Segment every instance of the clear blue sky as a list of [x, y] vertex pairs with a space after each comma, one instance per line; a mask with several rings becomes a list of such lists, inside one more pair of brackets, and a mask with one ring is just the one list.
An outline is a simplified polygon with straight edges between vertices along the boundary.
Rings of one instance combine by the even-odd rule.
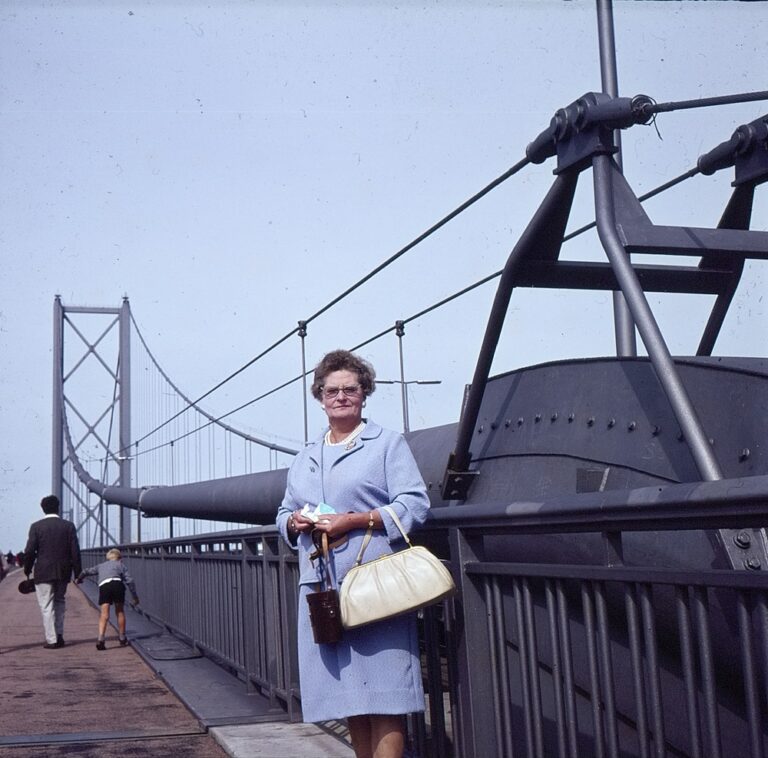
[[[40, 498], [50, 490], [52, 302], [58, 292], [67, 305], [118, 306], [125, 293], [157, 359], [186, 393], [196, 397], [259, 352], [522, 157], [527, 143], [546, 127], [554, 111], [587, 91], [601, 89], [592, 1], [414, 2], [49, 2], [6, 0], [0, 7], [0, 478], [0, 549], [20, 549]], [[615, 3], [620, 94], [646, 93], [661, 102], [764, 89], [768, 16], [764, 2], [629, 2]], [[528, 169], [312, 326], [307, 344], [311, 363], [333, 346], [351, 346], [499, 268], [552, 180], [552, 163]], [[489, 286], [407, 330], [407, 377], [443, 380], [440, 386], [413, 389], [412, 427], [454, 421], [476, 357], [493, 290]], [[526, 291], [515, 296], [496, 371], [556, 358], [613, 353], [610, 296]], [[657, 129], [641, 126], [624, 135], [624, 172], [639, 194], [693, 167], [697, 156], [767, 110], [765, 102], [660, 116]], [[717, 353], [764, 355], [768, 328], [763, 265], [750, 265]], [[727, 200], [731, 175], [695, 179], [646, 205], [656, 222], [714, 226]], [[298, 340], [294, 337], [283, 350], [206, 404], [219, 414], [299, 372]], [[674, 354], [692, 354], [704, 322], [706, 300], [653, 298], [653, 305]], [[296, 391], [230, 420], [259, 432], [298, 442], [304, 433]], [[400, 426], [397, 389], [381, 387], [369, 404], [370, 415], [388, 426]], [[365, 350], [383, 378], [398, 378], [396, 340], [390, 336]], [[590, 177], [584, 176], [572, 221], [573, 228], [592, 219]], [[567, 249], [568, 257], [599, 256], [595, 236], [586, 235]], [[766, 229], [765, 189], [755, 208], [754, 227]], [[311, 431], [318, 429], [323, 417], [313, 409]]]

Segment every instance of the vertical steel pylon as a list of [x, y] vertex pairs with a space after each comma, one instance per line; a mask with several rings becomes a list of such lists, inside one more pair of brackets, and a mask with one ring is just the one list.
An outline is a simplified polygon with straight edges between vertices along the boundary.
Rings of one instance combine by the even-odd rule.
[[[54, 303], [52, 491], [61, 501], [63, 514], [76, 523], [82, 544], [92, 546], [131, 542], [130, 512], [121, 507], [104, 504], [100, 498], [79, 485], [71, 463], [75, 454], [92, 473], [94, 477], [108, 484], [123, 487], [131, 487], [130, 322], [130, 308], [127, 296], [119, 308], [65, 306], [57, 294]], [[108, 377], [111, 385], [107, 393], [104, 380]]]

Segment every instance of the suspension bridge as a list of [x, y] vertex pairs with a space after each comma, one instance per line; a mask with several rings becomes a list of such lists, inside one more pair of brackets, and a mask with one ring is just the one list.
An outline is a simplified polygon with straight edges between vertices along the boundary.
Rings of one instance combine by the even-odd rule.
[[[206, 729], [160, 724], [140, 739], [187, 739], [210, 750], [203, 731], [245, 723], [297, 725], [302, 712], [295, 643], [297, 562], [272, 525], [292, 456], [311, 437], [307, 378], [310, 328], [356, 291], [500, 187], [541, 163], [556, 162], [553, 184], [500, 271], [488, 273], [438, 301], [391, 318], [391, 325], [346, 348], [360, 352], [389, 339], [391, 361], [376, 368], [399, 390], [404, 430], [428, 487], [433, 512], [419, 537], [444, 559], [458, 581], [459, 595], [423, 612], [419, 620], [427, 711], [407, 718], [412, 754], [428, 756], [765, 756], [768, 736], [768, 540], [768, 443], [762, 418], [768, 405], [768, 361], [761, 356], [718, 357], [715, 348], [747, 263], [768, 259], [768, 232], [752, 229], [755, 194], [768, 178], [768, 116], [744, 124], [702, 153], [693, 167], [638, 198], [622, 172], [620, 134], [676, 111], [767, 100], [768, 92], [754, 92], [661, 103], [648, 95], [618, 96], [609, 3], [597, 6], [602, 45], [602, 91], [589, 93], [560, 108], [515, 163], [351, 285], [201, 394], [191, 394], [167, 374], [139, 328], [127, 298], [117, 307], [85, 307], [54, 301], [53, 486], [67, 516], [77, 524], [87, 565], [98, 562], [106, 545], [121, 545], [142, 592], [141, 613], [132, 617], [134, 651], [162, 675]], [[617, 355], [573, 358], [490, 375], [512, 294], [524, 288], [611, 293]], [[407, 333], [485, 285], [496, 287], [473, 374], [467, 377], [458, 422], [420, 429], [409, 429]], [[642, 203], [683, 184], [722, 179], [727, 174], [733, 190], [719, 220], [704, 228], [653, 223]], [[673, 357], [649, 301], [649, 293], [704, 297], [711, 307], [688, 354]], [[595, 223], [568, 231], [577, 183], [588, 175], [593, 182]], [[603, 257], [565, 258], [562, 247], [595, 227]], [[199, 680], [199, 667], [216, 665], [207, 675], [232, 700], [210, 696], [197, 702], [186, 685]], [[213, 412], [223, 391], [255, 372], [258, 376], [229, 408]], [[281, 438], [267, 431], [259, 420], [266, 402], [279, 404]], [[317, 736], [344, 754], [343, 726], [330, 724]], [[0, 750], [22, 750], [23, 735], [15, 735]], [[171, 675], [191, 660], [196, 670]]]

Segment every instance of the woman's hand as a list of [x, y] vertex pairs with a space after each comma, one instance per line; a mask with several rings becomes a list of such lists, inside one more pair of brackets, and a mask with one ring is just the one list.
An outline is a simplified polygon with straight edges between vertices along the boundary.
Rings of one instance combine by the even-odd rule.
[[376, 518], [373, 514], [377, 514], [376, 510], [368, 513], [355, 512], [336, 514], [322, 514], [319, 520], [313, 524], [314, 528], [322, 532], [326, 532], [331, 540], [344, 535], [355, 529], [367, 529], [370, 518], [374, 523], [374, 528], [378, 528], [377, 524], [380, 524], [380, 517]]
[[315, 525], [313, 521], [300, 514], [297, 510], [288, 517], [288, 532], [294, 534], [298, 534], [311, 532]]
[[352, 527], [348, 525], [347, 514], [322, 514], [318, 521], [313, 524], [314, 528], [321, 532], [326, 532], [331, 540], [339, 537], [347, 533]]

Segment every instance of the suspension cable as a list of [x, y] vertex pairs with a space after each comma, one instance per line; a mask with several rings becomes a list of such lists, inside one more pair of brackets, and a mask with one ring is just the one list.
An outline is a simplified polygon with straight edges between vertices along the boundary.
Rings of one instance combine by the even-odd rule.
[[744, 93], [731, 95], [717, 96], [692, 100], [681, 101], [662, 103], [645, 103], [641, 106], [641, 110], [649, 116], [657, 113], [696, 108], [768, 100], [768, 91], [757, 91], [759, 92]]
[[[501, 275], [503, 270], [499, 270], [423, 309], [402, 320], [404, 324], [414, 321], [478, 288]], [[173, 441], [178, 441], [228, 417], [290, 385], [302, 379], [311, 372], [307, 371], [286, 381], [270, 390], [231, 410], [206, 424], [197, 427]], [[637, 199], [642, 202], [661, 193], [690, 178], [700, 173], [698, 168], [694, 168], [675, 178], [666, 182]], [[397, 329], [395, 324], [349, 349], [356, 351]], [[595, 226], [595, 221], [563, 237], [563, 242], [567, 241], [590, 229]], [[145, 450], [142, 454], [154, 451], [169, 445], [167, 442]], [[272, 449], [280, 449], [275, 446], [267, 445]], [[282, 451], [290, 453], [287, 449]]]
[[[464, 295], [501, 275], [502, 271], [500, 270], [483, 278], [457, 292], [410, 316], [401, 320], [403, 324], [407, 324], [435, 310]], [[352, 351], [356, 351], [395, 330], [398, 326], [396, 324], [349, 349]]]
[[[161, 443], [151, 448], [147, 448], [136, 455], [143, 455], [163, 448], [173, 444], [206, 428], [213, 428], [215, 424], [225, 428], [227, 426], [217, 423], [222, 419], [226, 418], [263, 399], [288, 386], [300, 380], [310, 372], [306, 372], [286, 381], [270, 390], [248, 401], [220, 416], [212, 419], [205, 423], [167, 442]], [[282, 452], [291, 455], [297, 454], [300, 451], [264, 441], [261, 444], [268, 448], [277, 452]]]
[[[376, 267], [325, 305], [304, 321], [305, 325], [310, 323], [349, 295], [373, 277], [430, 236], [530, 163], [529, 158], [524, 158], [491, 182], [435, 224]], [[161, 429], [188, 409], [194, 407], [204, 415], [209, 415], [197, 407], [197, 403], [207, 397], [262, 358], [299, 331], [297, 326], [259, 354], [222, 380], [194, 401], [185, 400], [187, 406], [136, 441], [141, 442]], [[223, 418], [230, 414], [218, 418]]]
[[[271, 448], [273, 444], [233, 428], [220, 422], [221, 417], [216, 418], [198, 406], [198, 402], [203, 399], [246, 368], [261, 356], [258, 356], [196, 400], [192, 401], [180, 390], [161, 367], [149, 348], [131, 312], [130, 317], [137, 334], [144, 348], [155, 366], [165, 380], [187, 405], [153, 430], [131, 444], [137, 444], [156, 432], [175, 419], [187, 410], [192, 407], [212, 422], [221, 426], [228, 431], [232, 432], [256, 444]], [[297, 452], [287, 448], [284, 452]]]
[[428, 229], [375, 268], [362, 278], [305, 320], [308, 324], [346, 297], [388, 266], [441, 228], [505, 181], [510, 178], [531, 162], [528, 158], [524, 158], [491, 182]]
[[[272, 444], [241, 432], [220, 422], [224, 419], [302, 379], [311, 372], [305, 372], [285, 382], [218, 417], [214, 417], [198, 407], [198, 403], [266, 355], [299, 331], [300, 326], [296, 327], [195, 400], [191, 401], [181, 392], [160, 367], [146, 344], [131, 313], [131, 318], [141, 341], [157, 368], [172, 387], [186, 402], [187, 406], [132, 444], [137, 444], [158, 431], [187, 410], [193, 407], [210, 421], [178, 437], [177, 441], [215, 424], [265, 447], [294, 455], [297, 451]], [[306, 325], [313, 321], [452, 220], [531, 162], [526, 157], [517, 163], [371, 271], [302, 322]], [[656, 113], [681, 109], [768, 99], [768, 91], [744, 94], [649, 105]], [[416, 320], [500, 276], [500, 270], [485, 277], [403, 320], [405, 324]], [[638, 202], [643, 202], [700, 173], [696, 167], [638, 197]], [[564, 243], [597, 226], [594, 221], [562, 237]], [[357, 350], [373, 342], [395, 329], [393, 325], [350, 349]], [[167, 442], [140, 452], [148, 453], [167, 446]]]

